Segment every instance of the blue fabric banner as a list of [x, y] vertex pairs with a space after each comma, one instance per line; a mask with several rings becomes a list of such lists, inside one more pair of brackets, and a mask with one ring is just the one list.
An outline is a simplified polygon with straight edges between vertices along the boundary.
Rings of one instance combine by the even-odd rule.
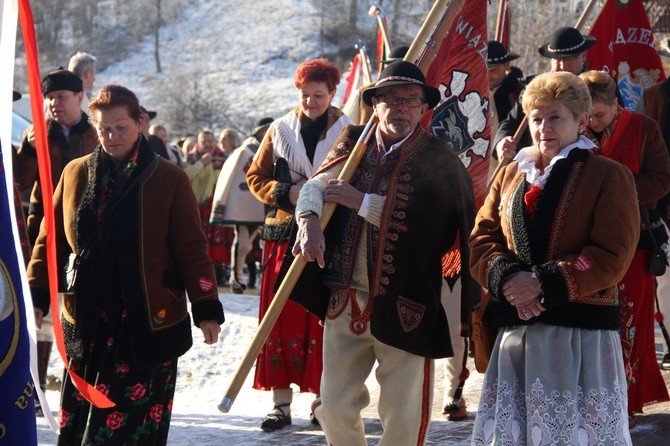
[[[37, 445], [34, 399], [34, 385], [29, 371], [30, 353], [29, 341], [20, 271], [21, 265], [17, 254], [13, 228], [16, 224], [10, 211], [10, 206], [14, 206], [13, 191], [7, 189], [6, 172], [0, 160], [0, 445]], [[0, 145], [0, 152], [4, 149]]]

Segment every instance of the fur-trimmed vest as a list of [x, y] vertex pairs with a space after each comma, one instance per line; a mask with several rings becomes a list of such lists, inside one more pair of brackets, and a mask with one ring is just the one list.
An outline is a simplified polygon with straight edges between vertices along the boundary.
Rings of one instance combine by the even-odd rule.
[[[351, 122], [339, 109], [331, 106], [328, 110], [326, 129], [319, 138], [312, 163], [308, 159], [301, 135], [301, 121], [302, 113], [299, 109], [291, 111], [271, 124], [247, 172], [247, 183], [252, 194], [268, 208], [261, 236], [263, 240], [280, 241], [286, 240], [289, 234], [288, 228], [294, 207], [289, 200], [289, 192], [292, 185], [308, 179], [318, 168], [345, 125]], [[278, 163], [278, 159], [283, 159], [285, 168], [281, 168], [282, 163]]]
[[[350, 183], [360, 190], [378, 193], [386, 197], [380, 228], [370, 228], [355, 211], [343, 206], [338, 206], [326, 230], [326, 268], [322, 271], [310, 263], [296, 286], [296, 291], [292, 297], [321, 319], [325, 318], [330, 291], [350, 287], [353, 264], [361, 229], [368, 227], [368, 269], [370, 302], [364, 311], [369, 313], [371, 334], [382, 342], [420, 356], [438, 358], [452, 355], [448, 324], [440, 299], [442, 280], [441, 258], [460, 234], [464, 246], [472, 226], [475, 206], [471, 180], [462, 163], [446, 143], [425, 133], [420, 127], [409, 138], [383, 161], [377, 152], [376, 140], [371, 137], [364, 158]], [[321, 172], [346, 160], [363, 130], [363, 126], [347, 126], [321, 168]], [[468, 309], [478, 301], [480, 293], [471, 291], [474, 283], [466, 272], [463, 276], [462, 306]], [[313, 287], [315, 273], [327, 287]], [[463, 271], [467, 271], [468, 254], [463, 255]]]
[[[617, 285], [624, 275], [632, 259], [638, 241], [640, 221], [635, 184], [630, 170], [616, 162], [582, 149], [573, 149], [567, 158], [557, 161], [537, 201], [537, 207], [532, 219], [526, 214], [524, 196], [530, 187], [523, 173], [518, 172], [518, 163], [514, 160], [496, 176], [486, 200], [478, 213], [475, 227], [470, 238], [471, 270], [477, 281], [490, 291], [492, 298], [486, 313], [497, 326], [529, 325], [537, 322], [570, 327], [616, 330], [619, 325], [619, 306]], [[526, 322], [518, 318], [516, 309], [506, 301], [501, 288], [510, 275], [520, 271], [533, 271], [540, 284], [545, 312]]]

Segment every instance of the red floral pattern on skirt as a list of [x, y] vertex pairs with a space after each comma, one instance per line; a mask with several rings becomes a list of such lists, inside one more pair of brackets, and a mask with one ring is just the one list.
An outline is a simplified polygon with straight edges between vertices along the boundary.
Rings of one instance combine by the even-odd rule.
[[117, 406], [107, 409], [97, 409], [85, 400], [72, 384], [71, 380], [64, 376], [59, 415], [60, 434], [58, 438], [58, 445], [117, 445], [128, 444], [151, 445], [165, 445], [167, 441], [177, 368], [177, 359], [156, 366], [138, 367], [132, 357], [130, 349], [130, 338], [125, 319], [125, 309], [108, 310], [100, 311], [99, 321], [90, 343], [89, 357], [85, 362], [70, 360], [72, 368], [83, 374], [85, 379], [113, 401]]
[[[319, 394], [322, 366], [323, 328], [316, 317], [308, 312], [300, 305], [289, 300], [279, 317], [259, 355], [255, 370], [254, 389], [269, 390], [273, 388], [288, 388], [291, 383], [298, 385], [301, 391]], [[261, 287], [259, 321], [263, 317], [274, 297], [273, 290], [283, 256], [287, 248], [287, 242], [279, 244], [273, 257], [263, 273]], [[266, 240], [264, 250], [264, 262], [266, 262], [277, 243]]]

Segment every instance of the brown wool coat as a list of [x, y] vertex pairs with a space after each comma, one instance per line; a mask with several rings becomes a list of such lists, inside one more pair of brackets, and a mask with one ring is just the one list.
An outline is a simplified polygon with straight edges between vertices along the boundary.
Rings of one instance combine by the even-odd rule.
[[[621, 280], [631, 261], [638, 241], [640, 220], [634, 180], [629, 169], [604, 157], [590, 154], [584, 163], [581, 174], [570, 179], [560, 197], [554, 220], [550, 225], [549, 240], [545, 259], [532, 266], [538, 277], [547, 307], [558, 307], [567, 304], [603, 305], [616, 307], [618, 303], [616, 285]], [[522, 215], [514, 214], [512, 197], [523, 192], [524, 175], [517, 171], [518, 163], [513, 161], [497, 175], [484, 204], [479, 210], [470, 239], [470, 265], [473, 276], [480, 284], [490, 290], [493, 296], [506, 303], [499, 288], [516, 266], [499, 267], [501, 258], [509, 265], [525, 264], [519, 269], [528, 271], [527, 264], [520, 261], [524, 233], [527, 229]], [[580, 256], [587, 262], [575, 262]]]
[[[73, 127], [68, 138], [69, 147], [68, 151], [58, 142], [64, 142], [64, 136], [60, 138], [53, 137], [57, 132], [61, 132], [59, 124], [52, 120], [47, 120], [48, 146], [51, 168], [51, 176], [53, 188], [57, 184], [64, 168], [71, 159], [92, 153], [98, 143], [96, 131], [88, 122], [88, 117], [82, 113], [82, 120]], [[37, 234], [43, 214], [42, 207], [42, 195], [35, 149], [28, 142], [25, 137], [17, 152], [15, 181], [21, 191], [32, 189], [30, 198], [31, 210], [27, 220], [28, 232], [33, 242]], [[32, 128], [32, 124], [26, 131], [26, 135]]]
[[[217, 320], [223, 323], [223, 313], [219, 302], [213, 265], [207, 253], [207, 241], [201, 227], [198, 206], [186, 175], [179, 167], [161, 158], [155, 157], [150, 162], [138, 180], [139, 190], [136, 195], [139, 206], [139, 226], [136, 231], [139, 244], [139, 272], [138, 295], [143, 298], [144, 322], [139, 331], [146, 333], [147, 345], [158, 339], [164, 341], [176, 338], [182, 344], [181, 349], [191, 342], [185, 290], [187, 291], [196, 325], [205, 320]], [[91, 155], [71, 161], [65, 168], [54, 195], [54, 212], [59, 263], [70, 252], [78, 253], [73, 220], [88, 180], [87, 163]], [[45, 246], [46, 231], [43, 223], [27, 271], [28, 279], [33, 295], [34, 305], [48, 311], [48, 283]], [[167, 359], [181, 354], [186, 350], [165, 352]], [[120, 205], [117, 214], [120, 222], [124, 221], [123, 209]], [[74, 313], [66, 308], [64, 316], [74, 318]], [[169, 342], [161, 342], [161, 348], [170, 350]]]

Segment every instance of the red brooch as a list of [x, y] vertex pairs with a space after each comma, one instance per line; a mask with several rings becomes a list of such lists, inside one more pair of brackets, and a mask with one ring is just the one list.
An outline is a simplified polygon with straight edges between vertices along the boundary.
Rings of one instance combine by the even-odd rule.
[[534, 185], [524, 194], [524, 201], [526, 208], [527, 214], [531, 215], [535, 213], [539, 196], [542, 190], [538, 185]]

